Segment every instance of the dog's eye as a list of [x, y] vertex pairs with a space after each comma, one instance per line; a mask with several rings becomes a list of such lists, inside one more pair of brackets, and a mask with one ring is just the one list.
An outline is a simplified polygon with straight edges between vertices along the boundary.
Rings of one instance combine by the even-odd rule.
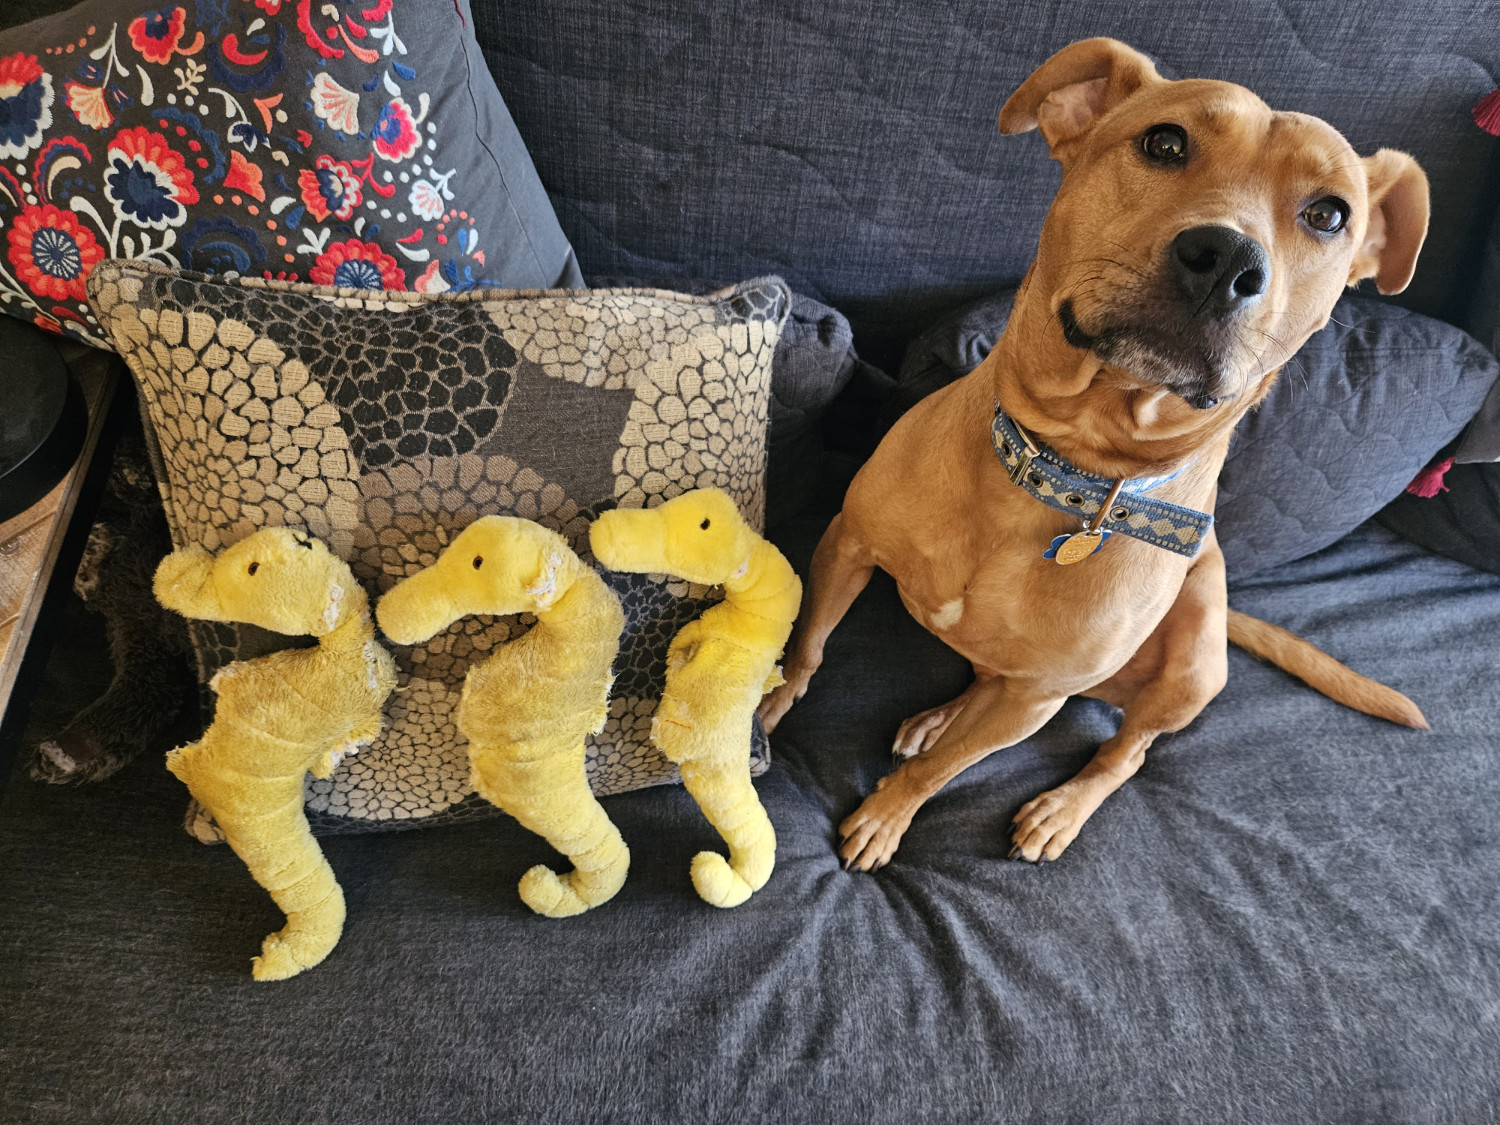
[[1168, 124], [1159, 124], [1146, 131], [1141, 140], [1142, 151], [1152, 160], [1162, 163], [1180, 163], [1185, 159], [1187, 140], [1185, 131], [1176, 125]]
[[1318, 199], [1304, 210], [1301, 217], [1313, 230], [1327, 234], [1335, 233], [1344, 227], [1349, 217], [1349, 209], [1347, 204], [1338, 198], [1329, 196]]
[[473, 568], [477, 570], [481, 568], [483, 564], [483, 560], [482, 556], [475, 556], [472, 561]]
[[710, 518], [705, 518], [700, 525], [700, 529], [704, 530], [708, 530], [710, 526]]
[[259, 566], [258, 561], [254, 561], [248, 565], [247, 571], [248, 575], [253, 576], [257, 573]]

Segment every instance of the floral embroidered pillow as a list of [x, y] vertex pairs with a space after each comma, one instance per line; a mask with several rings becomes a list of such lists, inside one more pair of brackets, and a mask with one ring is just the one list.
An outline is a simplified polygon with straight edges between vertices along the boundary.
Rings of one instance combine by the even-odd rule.
[[0, 310], [101, 347], [109, 346], [84, 297], [92, 267], [107, 256], [143, 259], [209, 274], [307, 282], [348, 288], [445, 292], [479, 288], [582, 287], [576, 261], [472, 35], [468, 0], [185, 0], [148, 10], [142, 0], [90, 0], [66, 12], [0, 33]]

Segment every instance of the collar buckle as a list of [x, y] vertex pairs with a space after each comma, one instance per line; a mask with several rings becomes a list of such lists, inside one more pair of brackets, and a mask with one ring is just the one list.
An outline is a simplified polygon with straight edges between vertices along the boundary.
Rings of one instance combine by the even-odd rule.
[[1039, 449], [1029, 434], [1014, 418], [1010, 418], [1010, 423], [1021, 440], [1023, 448], [1016, 449], [1017, 461], [1010, 469], [1008, 475], [1013, 485], [1021, 486], [1031, 464], [1041, 454]]

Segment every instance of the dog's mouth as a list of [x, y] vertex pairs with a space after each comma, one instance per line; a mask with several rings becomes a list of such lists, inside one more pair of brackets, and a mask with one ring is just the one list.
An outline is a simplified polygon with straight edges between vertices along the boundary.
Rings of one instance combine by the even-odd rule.
[[1058, 317], [1065, 339], [1071, 346], [1083, 350], [1093, 350], [1097, 338], [1084, 332], [1077, 321], [1071, 298], [1063, 301], [1058, 311]]
[[1215, 407], [1224, 396], [1226, 360], [1209, 342], [1186, 339], [1165, 323], [1150, 325], [1124, 321], [1104, 326], [1091, 333], [1080, 325], [1071, 299], [1065, 299], [1059, 307], [1057, 317], [1066, 341], [1072, 347], [1090, 352], [1109, 365], [1120, 368], [1141, 379], [1165, 387], [1195, 409], [1206, 410]]

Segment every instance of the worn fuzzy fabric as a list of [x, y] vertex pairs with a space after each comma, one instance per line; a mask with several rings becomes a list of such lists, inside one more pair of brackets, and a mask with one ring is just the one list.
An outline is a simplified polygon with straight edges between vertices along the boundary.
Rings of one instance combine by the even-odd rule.
[[171, 550], [170, 537], [141, 434], [136, 428], [119, 439], [97, 521], [91, 530], [74, 589], [105, 620], [113, 677], [103, 691], [31, 752], [30, 776], [56, 784], [87, 783], [106, 779], [149, 746], [155, 746], [189, 698], [191, 654], [185, 622], [159, 605], [151, 593], [152, 576], [161, 558]]
[[728, 860], [714, 850], [696, 854], [691, 868], [694, 887], [705, 901], [723, 908], [739, 906], [763, 886], [774, 868], [776, 836], [752, 785], [750, 767], [752, 717], [766, 692], [784, 683], [778, 666], [800, 604], [801, 584], [784, 555], [747, 525], [732, 499], [720, 490], [699, 488], [652, 509], [616, 510], [603, 514], [590, 529], [590, 542], [598, 559], [612, 569], [630, 572], [663, 572], [680, 578], [723, 587], [724, 600], [678, 631], [668, 652], [666, 682], [651, 729], [652, 740], [681, 770], [685, 786], [729, 847]]
[[[1229, 688], [1184, 732], [1157, 742], [1140, 773], [1104, 805], [1061, 861], [1038, 868], [1005, 860], [1007, 823], [1024, 801], [1078, 769], [1116, 721], [1102, 703], [1072, 702], [1037, 736], [970, 769], [919, 812], [892, 864], [873, 877], [842, 873], [833, 850], [834, 827], [886, 769], [898, 720], [963, 688], [967, 668], [907, 616], [879, 575], [832, 638], [825, 670], [775, 734], [777, 763], [756, 787], [778, 833], [777, 869], [766, 886], [737, 911], [716, 911], [693, 895], [687, 865], [716, 838], [684, 790], [664, 787], [603, 800], [633, 853], [632, 877], [612, 902], [566, 922], [536, 917], [513, 894], [517, 877], [552, 851], [506, 818], [439, 832], [324, 839], [325, 852], [349, 898], [348, 934], [318, 970], [270, 990], [244, 978], [244, 936], [271, 929], [276, 913], [227, 849], [203, 849], [180, 833], [181, 786], [142, 758], [105, 786], [63, 790], [16, 781], [0, 806], [0, 1114], [33, 1125], [180, 1122], [212, 1110], [215, 1122], [580, 1121], [635, 1125], [810, 1121], [849, 1125], [1129, 1122], [1242, 1125], [1331, 1122], [1493, 1125], [1500, 1117], [1500, 833], [1493, 733], [1493, 638], [1500, 627], [1500, 581], [1367, 527], [1329, 550], [1234, 586], [1231, 604], [1300, 631], [1361, 670], [1406, 690], [1433, 720], [1433, 732], [1410, 732], [1346, 710], [1241, 653], [1231, 653]], [[821, 527], [806, 523], [779, 543], [801, 568]]]
[[152, 588], [163, 605], [191, 619], [251, 623], [283, 634], [315, 636], [315, 646], [276, 652], [223, 666], [208, 685], [216, 697], [213, 721], [199, 738], [168, 753], [165, 764], [213, 818], [230, 847], [288, 917], [285, 927], [267, 937], [252, 964], [256, 980], [283, 980], [320, 963], [337, 943], [345, 918], [344, 895], [310, 832], [301, 802], [306, 774], [327, 778], [344, 755], [358, 751], [381, 732], [381, 709], [396, 683], [395, 663], [378, 643], [366, 597], [347, 566], [321, 542], [287, 528], [265, 528], [213, 557], [196, 545], [173, 552], [158, 566]]
[[516, 517], [485, 516], [465, 527], [434, 564], [403, 580], [383, 596], [376, 611], [383, 632], [397, 643], [418, 643], [467, 616], [531, 613], [537, 621], [524, 635], [500, 646], [466, 675], [456, 721], [466, 741], [474, 790], [571, 859], [575, 869], [560, 876], [543, 864], [529, 869], [518, 884], [521, 898], [532, 910], [550, 917], [567, 917], [608, 901], [624, 883], [629, 867], [629, 851], [590, 789], [586, 769], [586, 739], [606, 724], [614, 663], [626, 620], [617, 597], [556, 533]]

